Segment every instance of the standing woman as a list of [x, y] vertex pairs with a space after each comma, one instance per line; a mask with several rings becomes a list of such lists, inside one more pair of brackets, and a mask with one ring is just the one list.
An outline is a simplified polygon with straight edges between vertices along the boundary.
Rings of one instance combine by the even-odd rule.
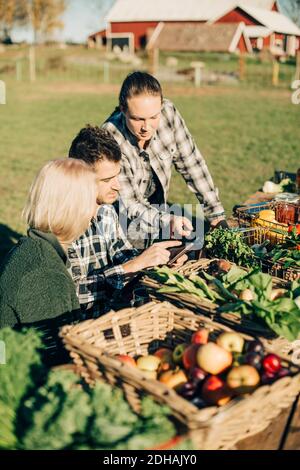
[[68, 263], [66, 253], [68, 248], [87, 228], [96, 210], [96, 201], [97, 189], [94, 171], [85, 163], [74, 159], [63, 159], [48, 162], [40, 171], [32, 185], [23, 214], [28, 225], [28, 236], [21, 238], [17, 245], [8, 253], [0, 268], [0, 327], [8, 326], [17, 328], [25, 326], [32, 326], [42, 330], [47, 348], [47, 362], [61, 362], [59, 347], [58, 332], [60, 326], [80, 320], [80, 308], [73, 282], [67, 270]]
[[120, 194], [122, 201], [126, 208], [129, 219], [139, 219], [141, 223], [141, 230], [150, 234], [157, 223], [163, 226], [169, 223], [171, 232], [184, 236], [189, 234], [192, 229], [190, 222], [186, 218], [178, 216], [171, 216], [166, 212], [157, 207], [166, 203], [169, 189], [173, 164], [178, 172], [182, 175], [190, 190], [195, 194], [199, 201], [204, 207], [204, 214], [209, 221], [212, 228], [220, 224], [226, 226], [224, 209], [219, 199], [218, 194], [204, 159], [200, 153], [183, 119], [171, 101], [163, 98], [162, 90], [159, 82], [152, 76], [144, 72], [135, 72], [128, 75], [122, 85], [119, 96], [119, 106], [103, 125], [114, 137], [120, 146], [122, 153], [122, 168], [120, 178], [121, 189]]

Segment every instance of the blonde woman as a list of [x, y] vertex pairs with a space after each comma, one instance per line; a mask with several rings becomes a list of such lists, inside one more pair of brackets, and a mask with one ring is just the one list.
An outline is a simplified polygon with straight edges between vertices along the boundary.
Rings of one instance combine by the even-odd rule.
[[[67, 270], [68, 264], [66, 252], [72, 242], [85, 232], [96, 210], [96, 198], [97, 192], [95, 175], [91, 167], [82, 161], [68, 158], [59, 160], [50, 161], [41, 169], [32, 185], [23, 214], [28, 225], [28, 236], [22, 238], [14, 248], [9, 252], [0, 269], [0, 327], [6, 327], [35, 326], [47, 332], [47, 337], [52, 338], [57, 337], [57, 330], [63, 323], [70, 323], [78, 319], [80, 314], [80, 307], [73, 282]], [[56, 348], [55, 340], [52, 346]]]

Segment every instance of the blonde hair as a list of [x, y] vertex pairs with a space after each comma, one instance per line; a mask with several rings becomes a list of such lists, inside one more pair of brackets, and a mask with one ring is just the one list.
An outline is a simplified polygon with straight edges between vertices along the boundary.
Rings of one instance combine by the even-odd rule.
[[40, 170], [31, 187], [28, 197], [26, 205], [23, 211], [23, 215], [29, 227], [45, 232], [51, 232], [65, 243], [70, 243], [83, 234], [88, 227], [91, 220], [94, 215], [96, 207], [97, 189], [95, 173], [91, 167], [81, 160], [69, 158], [68, 159], [54, 160], [49, 162]]

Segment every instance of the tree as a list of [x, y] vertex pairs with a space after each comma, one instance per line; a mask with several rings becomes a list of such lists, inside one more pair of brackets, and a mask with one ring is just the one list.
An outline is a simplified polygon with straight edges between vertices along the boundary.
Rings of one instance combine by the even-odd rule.
[[9, 37], [12, 29], [17, 24], [21, 24], [30, 26], [34, 33], [34, 42], [36, 42], [39, 34], [40, 36], [53, 32], [56, 28], [63, 28], [63, 23], [61, 20], [61, 16], [65, 10], [66, 6], [65, 0], [0, 0], [0, 30], [5, 38]]
[[0, 30], [2, 33], [4, 39], [10, 38], [11, 31], [15, 24], [22, 24], [26, 23], [27, 19], [27, 15], [26, 0], [0, 0]]
[[65, 0], [27, 0], [27, 4], [28, 14], [29, 21], [34, 33], [34, 42], [37, 42], [38, 36], [42, 36], [48, 34], [52, 32], [56, 29], [62, 29], [64, 25], [61, 19], [61, 15], [64, 13], [66, 6]]

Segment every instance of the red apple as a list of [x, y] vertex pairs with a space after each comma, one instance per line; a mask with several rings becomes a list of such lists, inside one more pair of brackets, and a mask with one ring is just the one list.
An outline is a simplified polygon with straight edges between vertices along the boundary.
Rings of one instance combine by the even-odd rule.
[[202, 397], [208, 404], [220, 406], [224, 405], [229, 402], [232, 396], [225, 382], [217, 376], [214, 375], [207, 378], [204, 383], [202, 389]]
[[199, 348], [199, 344], [193, 344], [189, 346], [184, 350], [182, 361], [183, 364], [185, 369], [188, 370], [195, 367], [197, 363], [197, 353]]
[[136, 361], [131, 356], [125, 355], [118, 355], [117, 358], [118, 359], [122, 362], [134, 367], [136, 367]]
[[161, 362], [159, 367], [159, 371], [165, 371], [170, 369], [174, 367], [175, 366], [173, 360], [173, 351], [167, 348], [159, 348], [153, 355], [159, 358]]
[[183, 355], [185, 350], [188, 346], [188, 344], [184, 343], [183, 343], [176, 346], [173, 352], [173, 360], [175, 363], [176, 364], [180, 364], [182, 363]]
[[280, 359], [277, 355], [273, 354], [268, 354], [263, 358], [263, 362], [262, 363], [263, 367], [266, 372], [274, 373], [278, 372], [281, 368], [281, 363]]
[[223, 348], [212, 342], [210, 342], [205, 345], [200, 346], [197, 355], [197, 360], [198, 366], [206, 372], [211, 374], [216, 375], [222, 372], [228, 368], [232, 363], [233, 357], [231, 353]]
[[229, 388], [233, 393], [238, 395], [242, 394], [249, 393], [256, 389], [260, 381], [260, 376], [258, 372], [255, 367], [248, 365], [241, 365], [243, 366], [233, 367], [228, 373], [226, 381]]
[[209, 330], [205, 329], [206, 328], [202, 328], [200, 329], [194, 333], [193, 334], [191, 338], [191, 343], [194, 344], [206, 344], [208, 341], [209, 334]]
[[159, 380], [160, 382], [164, 383], [167, 387], [172, 388], [176, 388], [181, 386], [185, 383], [189, 381], [185, 373], [182, 369], [177, 369], [175, 370], [170, 370], [165, 372], [160, 375]]

